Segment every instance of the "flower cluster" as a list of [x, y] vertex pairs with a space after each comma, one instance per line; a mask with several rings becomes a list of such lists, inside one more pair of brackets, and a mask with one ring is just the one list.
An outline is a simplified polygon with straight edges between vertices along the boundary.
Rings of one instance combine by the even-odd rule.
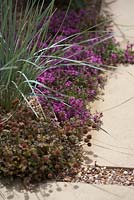
[[134, 64], [134, 44], [128, 44], [126, 49], [124, 53], [124, 62], [132, 64]]
[[[62, 40], [71, 44], [71, 46], [65, 51], [63, 56], [64, 60], [57, 59], [53, 62], [54, 67], [42, 73], [37, 79], [40, 82], [46, 85], [54, 91], [56, 91], [55, 94], [51, 91], [40, 86], [37, 86], [40, 88], [41, 94], [50, 95], [50, 96], [55, 95], [55, 97], [60, 97], [64, 101], [65, 99], [66, 105], [64, 102], [53, 100], [51, 100], [51, 104], [56, 115], [59, 121], [64, 121], [70, 119], [74, 117], [78, 117], [83, 120], [87, 118], [92, 115], [87, 111], [85, 103], [86, 101], [90, 102], [96, 99], [99, 93], [100, 89], [104, 87], [105, 80], [100, 71], [94, 67], [99, 67], [101, 68], [107, 65], [115, 65], [122, 62], [125, 63], [134, 63], [133, 57], [134, 58], [132, 49], [134, 45], [128, 45], [125, 51], [121, 50], [119, 45], [116, 41], [112, 36], [112, 31], [107, 29], [107, 25], [104, 24], [103, 31], [91, 31], [85, 35], [81, 35], [79, 34], [83, 28], [86, 28], [87, 20], [92, 21], [89, 11], [80, 9], [82, 10], [76, 11], [72, 10], [67, 13], [64, 11], [59, 11], [54, 14], [51, 20], [49, 30], [49, 36], [54, 38], [54, 42]], [[77, 61], [83, 61], [89, 64], [81, 67], [76, 63], [72, 65], [68, 64], [70, 59]], [[46, 99], [42, 97], [41, 100], [42, 104], [47, 105]], [[82, 44], [80, 41], [85, 39], [87, 40], [86, 44]], [[57, 52], [57, 47], [52, 49], [52, 53]], [[69, 97], [64, 98], [58, 94], [63, 94]], [[71, 35], [71, 39], [67, 40]], [[72, 37], [73, 34], [76, 37]]]

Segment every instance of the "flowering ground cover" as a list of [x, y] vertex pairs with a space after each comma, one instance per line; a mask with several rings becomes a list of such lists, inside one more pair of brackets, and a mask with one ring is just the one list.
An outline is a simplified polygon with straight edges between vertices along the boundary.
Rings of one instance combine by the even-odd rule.
[[[99, 129], [101, 125], [101, 121], [102, 113], [92, 113], [87, 107], [87, 102], [92, 102], [98, 98], [104, 87], [106, 80], [104, 71], [113, 65], [115, 66], [119, 63], [134, 63], [133, 49], [133, 45], [129, 45], [125, 50], [121, 50], [118, 43], [115, 40], [111, 32], [108, 28], [104, 18], [95, 18], [92, 11], [82, 10], [72, 10], [68, 12], [61, 10], [51, 13], [49, 28], [45, 30], [47, 34], [41, 31], [43, 26], [47, 21], [45, 17], [40, 23], [36, 22], [37, 34], [30, 34], [30, 40], [24, 40], [24, 43], [21, 43], [20, 38], [25, 36], [25, 32], [15, 40], [15, 51], [23, 47], [27, 51], [21, 51], [17, 54], [18, 60], [11, 65], [15, 66], [21, 59], [21, 65], [18, 65], [17, 73], [11, 68], [8, 77], [6, 73], [2, 80], [8, 80], [9, 91], [5, 95], [11, 94], [14, 99], [10, 102], [10, 109], [5, 107], [0, 101], [0, 174], [5, 176], [22, 178], [28, 181], [40, 181], [43, 179], [50, 179], [59, 177], [64, 177], [66, 173], [70, 173], [73, 177], [78, 171], [82, 160], [82, 146], [85, 141], [90, 148], [91, 133], [92, 129]], [[2, 41], [3, 49], [3, 54], [0, 52], [6, 61], [5, 66], [13, 67], [9, 64], [14, 58], [9, 59], [4, 57], [6, 47], [3, 39]], [[24, 96], [17, 85], [19, 81], [19, 86], [28, 83], [32, 92], [24, 88], [23, 92], [28, 91]], [[15, 96], [12, 87], [13, 83], [22, 95], [24, 99]], [[31, 77], [31, 72], [35, 72], [33, 66], [40, 69], [36, 76], [36, 80]], [[35, 28], [35, 22], [30, 18], [30, 23], [25, 27], [29, 26], [28, 30], [32, 30], [30, 27], [33, 22], [33, 31]], [[9, 99], [2, 93], [1, 102], [5, 97], [4, 101]], [[27, 72], [30, 67], [32, 63], [32, 68], [29, 74]], [[11, 57], [10, 48], [7, 48], [7, 51]], [[12, 72], [13, 71], [13, 78], [10, 83]], [[9, 43], [13, 44], [14, 37]], [[18, 77], [18, 72], [23, 75]], [[0, 74], [5, 73], [1, 69]], [[25, 57], [28, 53], [30, 58]], [[0, 60], [0, 64], [5, 62]], [[13, 56], [14, 54], [14, 45], [13, 47]], [[24, 68], [20, 67], [24, 64]], [[30, 77], [28, 81], [27, 75]], [[3, 27], [3, 34], [5, 32]]]
[[[57, 117], [60, 122], [78, 116], [85, 121], [89, 116], [89, 112], [86, 108], [86, 101], [91, 102], [95, 100], [98, 96], [103, 88], [106, 80], [103, 75], [103, 72], [94, 67], [98, 66], [102, 69], [106, 69], [106, 66], [112, 65], [116, 65], [120, 63], [134, 63], [134, 58], [132, 49], [134, 45], [128, 45], [126, 50], [121, 50], [119, 45], [112, 36], [112, 31], [108, 31], [107, 24], [102, 23], [102, 27], [96, 27], [95, 31], [90, 31], [84, 35], [71, 38], [71, 41], [66, 39], [74, 34], [80, 33], [84, 26], [86, 28], [87, 19], [91, 22], [90, 16], [90, 12], [86, 10], [82, 10], [78, 11], [71, 10], [66, 17], [65, 11], [59, 11], [54, 14], [50, 23], [49, 31], [50, 37], [56, 36], [55, 41], [66, 40], [71, 43], [71, 47], [67, 50], [63, 56], [67, 59], [78, 60], [76, 61], [83, 60], [93, 66], [93, 67], [73, 65], [68, 66], [68, 62], [65, 62], [65, 60], [56, 59], [55, 63], [53, 68], [41, 73], [37, 79], [41, 83], [46, 85], [54, 91], [58, 91], [57, 92], [54, 97], [61, 97], [62, 100], [66, 99], [66, 103], [70, 105], [70, 107], [66, 105], [62, 102], [56, 100], [52, 100], [51, 104]], [[52, 95], [52, 92], [48, 89], [39, 86], [40, 92], [46, 95]], [[46, 105], [46, 100], [42, 97], [41, 102]], [[79, 41], [86, 39], [86, 43], [84, 44]], [[63, 98], [61, 94], [68, 96]], [[98, 23], [99, 25], [99, 20], [101, 21], [99, 18]], [[81, 25], [81, 21], [83, 22]]]

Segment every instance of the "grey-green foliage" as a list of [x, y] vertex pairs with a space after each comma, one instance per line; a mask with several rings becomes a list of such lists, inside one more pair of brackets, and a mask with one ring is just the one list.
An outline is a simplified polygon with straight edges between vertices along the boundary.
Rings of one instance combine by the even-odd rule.
[[[4, 106], [7, 110], [11, 108], [11, 102], [16, 98], [20, 99], [29, 93], [31, 89], [29, 83], [25, 81], [28, 80], [35, 79], [40, 70], [39, 59], [35, 59], [34, 55], [37, 50], [38, 38], [45, 40], [45, 37], [47, 33], [50, 19], [53, 11], [54, 0], [52, 0], [48, 7], [44, 11], [41, 5], [34, 6], [34, 2], [29, 6], [28, 2], [24, 10], [20, 10], [18, 16], [17, 7], [17, 1], [15, 6], [13, 6], [13, 0], [0, 0], [0, 105]], [[46, 20], [43, 26], [39, 30], [38, 26], [43, 19], [45, 15]]]

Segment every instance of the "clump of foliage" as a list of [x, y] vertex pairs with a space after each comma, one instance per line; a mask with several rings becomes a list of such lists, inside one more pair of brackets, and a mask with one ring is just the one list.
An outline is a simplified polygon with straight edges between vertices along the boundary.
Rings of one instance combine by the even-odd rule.
[[82, 127], [79, 119], [72, 118], [71, 121], [67, 120], [60, 125], [55, 122], [57, 121], [52, 120], [52, 116], [50, 117], [51, 110], [50, 109], [47, 116], [45, 119], [42, 115], [38, 120], [32, 111], [25, 105], [21, 105], [17, 108], [20, 109], [1, 127], [0, 140], [0, 175], [16, 177], [22, 178], [31, 181], [39, 181], [47, 179], [52, 179], [65, 176], [65, 174], [69, 172], [74, 176], [78, 170], [82, 160], [82, 147], [81, 143], [83, 140], [83, 135], [87, 134], [89, 130], [93, 127], [98, 124], [98, 122], [90, 119], [82, 124], [84, 125]]
[[[0, 105], [6, 109], [6, 110], [10, 110], [12, 105], [12, 101], [16, 98], [20, 100], [30, 93], [32, 89], [32, 87], [28, 81], [29, 80], [34, 79], [41, 70], [41, 68], [38, 60], [34, 55], [37, 49], [37, 44], [38, 42], [37, 35], [40, 35], [40, 41], [45, 38], [48, 27], [49, 22], [49, 18], [52, 12], [54, 1], [52, 0], [50, 5], [43, 11], [42, 7], [38, 5], [35, 8], [33, 3], [29, 8], [28, 2], [25, 10], [20, 11], [18, 16], [17, 7], [17, 0], [15, 6], [12, 0], [0, 0]], [[38, 28], [39, 24], [44, 17], [45, 15], [47, 19], [40, 30]]]

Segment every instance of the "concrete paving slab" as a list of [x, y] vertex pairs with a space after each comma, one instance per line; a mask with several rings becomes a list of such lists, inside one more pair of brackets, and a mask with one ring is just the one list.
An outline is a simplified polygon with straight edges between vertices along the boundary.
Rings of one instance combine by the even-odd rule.
[[43, 184], [36, 188], [36, 191], [30, 192], [23, 190], [19, 191], [17, 188], [19, 187], [14, 187], [14, 186], [7, 188], [1, 186], [0, 191], [0, 200], [28, 200], [69, 200], [67, 199], [74, 200], [120, 200], [118, 199], [125, 200], [133, 200], [134, 194], [134, 187], [128, 187], [113, 185], [91, 185], [83, 183], [69, 183], [57, 182], [59, 183], [53, 182], [48, 182], [50, 183]]
[[[106, 130], [108, 133], [101, 130], [99, 133], [94, 132], [92, 141], [93, 145], [91, 148], [85, 147], [87, 158], [86, 164], [92, 164], [96, 161], [98, 165], [103, 165], [125, 167], [134, 167], [134, 111], [133, 113], [134, 105], [134, 65], [129, 65], [128, 67], [124, 66], [118, 66], [118, 69], [114, 73], [109, 75], [109, 79], [104, 92], [104, 101], [95, 102], [94, 106], [94, 110], [100, 111], [104, 113], [103, 121], [104, 123], [102, 128]], [[102, 8], [108, 11], [113, 15], [114, 27], [114, 32], [117, 40], [121, 42], [122, 46], [126, 45], [127, 41], [134, 42], [134, 11], [133, 13], [134, 5], [134, 0], [104, 0], [104, 4]]]
[[104, 11], [106, 10], [110, 12], [111, 13], [113, 17], [112, 16], [114, 27], [114, 31], [116, 39], [120, 42], [122, 46], [125, 46], [128, 41], [129, 41], [134, 43], [134, 10], [133, 12], [134, 6], [134, 0], [103, 0], [103, 7]]
[[[134, 65], [127, 66], [129, 67], [120, 66], [115, 73], [109, 75], [109, 79], [105, 89], [104, 101], [97, 102], [97, 110], [102, 111], [104, 116], [103, 119], [103, 124], [102, 128], [106, 130], [108, 133], [101, 131], [93, 133], [92, 145], [93, 144], [91, 148], [85, 147], [85, 149], [89, 155], [89, 157], [93, 162], [97, 161], [98, 164], [101, 165], [129, 167], [134, 167], [134, 110], [133, 112], [134, 106]], [[93, 164], [91, 161], [89, 164]]]

